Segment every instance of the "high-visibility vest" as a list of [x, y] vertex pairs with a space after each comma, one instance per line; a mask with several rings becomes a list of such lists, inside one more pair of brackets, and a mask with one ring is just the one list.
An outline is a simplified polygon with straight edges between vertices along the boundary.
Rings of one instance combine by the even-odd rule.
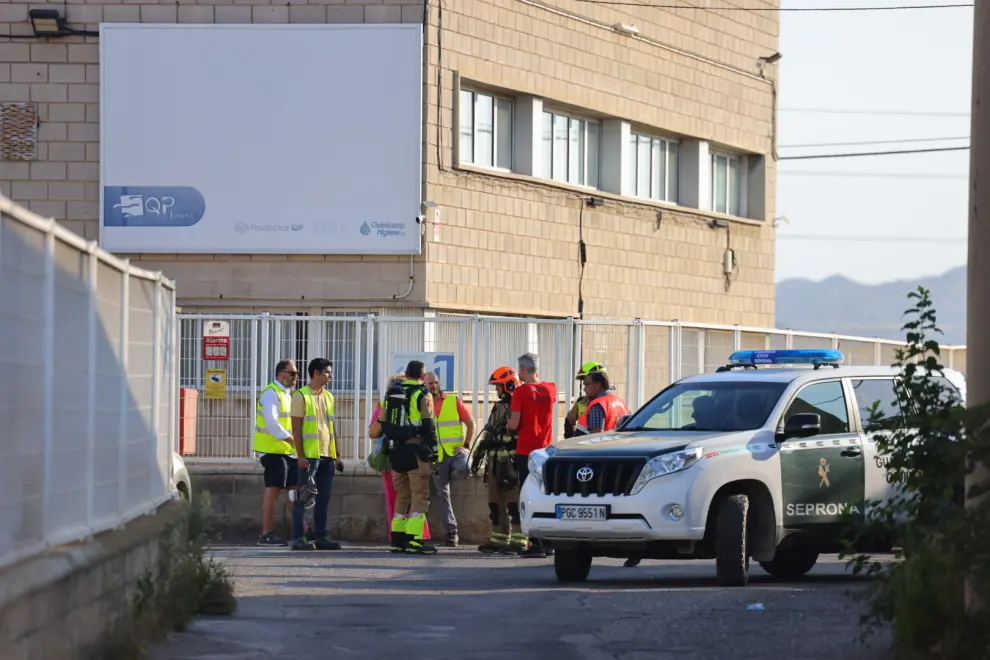
[[407, 424], [418, 427], [422, 426], [422, 417], [419, 406], [420, 399], [425, 392], [423, 385], [420, 381], [411, 380], [407, 380], [402, 383], [403, 386], [415, 386], [419, 388], [414, 390], [409, 398], [408, 404], [409, 406]]
[[579, 419], [587, 410], [587, 397], [583, 396], [576, 401], [576, 407]]
[[[309, 385], [298, 390], [305, 402], [305, 411], [302, 423], [303, 452], [306, 458], [320, 458], [319, 428], [317, 421], [314, 394]], [[330, 439], [329, 458], [337, 458], [335, 443], [334, 420], [334, 398], [325, 388], [322, 393], [326, 405], [327, 423]]]
[[263, 389], [256, 404], [256, 421], [252, 443], [254, 452], [269, 454], [290, 455], [295, 451], [292, 443], [279, 440], [268, 432], [261, 403], [261, 397], [265, 392], [272, 390], [278, 395], [279, 409], [278, 422], [281, 427], [291, 434], [292, 430], [290, 413], [291, 409], [291, 395], [278, 384], [272, 383]]
[[436, 417], [436, 423], [440, 448], [438, 455], [437, 462], [443, 462], [445, 455], [455, 457], [456, 449], [464, 444], [464, 432], [458, 413], [456, 396], [447, 393]]
[[592, 405], [601, 405], [605, 413], [605, 419], [602, 431], [608, 431], [614, 429], [617, 425], [620, 418], [630, 412], [627, 406], [620, 398], [613, 394], [604, 394], [590, 401], [585, 410], [578, 419], [577, 428], [584, 433], [588, 433], [587, 424], [587, 420], [588, 412]]

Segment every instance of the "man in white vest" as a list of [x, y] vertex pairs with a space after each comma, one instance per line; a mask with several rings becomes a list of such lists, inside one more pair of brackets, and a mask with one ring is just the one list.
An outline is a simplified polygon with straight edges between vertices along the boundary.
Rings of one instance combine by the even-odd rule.
[[287, 544], [286, 540], [273, 533], [276, 505], [282, 491], [294, 489], [297, 484], [297, 461], [294, 455], [293, 439], [290, 414], [291, 410], [291, 390], [298, 377], [298, 370], [293, 360], [281, 360], [275, 367], [275, 380], [263, 389], [256, 404], [255, 426], [253, 434], [252, 447], [264, 470], [264, 482], [265, 488], [262, 506], [262, 530], [257, 544], [268, 546], [283, 546]]

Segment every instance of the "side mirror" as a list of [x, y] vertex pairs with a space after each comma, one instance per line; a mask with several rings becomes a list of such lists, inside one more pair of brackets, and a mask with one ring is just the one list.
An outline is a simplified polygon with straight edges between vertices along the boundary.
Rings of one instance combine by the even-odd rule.
[[783, 433], [784, 439], [795, 438], [806, 438], [818, 435], [821, 431], [821, 418], [819, 414], [815, 413], [798, 413], [791, 416], [786, 420]]
[[616, 428], [618, 430], [620, 430], [632, 416], [632, 414], [622, 415], [618, 421]]

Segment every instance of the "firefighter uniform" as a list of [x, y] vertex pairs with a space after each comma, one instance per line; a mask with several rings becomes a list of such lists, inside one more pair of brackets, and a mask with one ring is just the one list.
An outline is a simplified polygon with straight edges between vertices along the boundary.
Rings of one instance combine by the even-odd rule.
[[[431, 396], [420, 381], [407, 379], [400, 385], [408, 398], [408, 418], [403, 421], [405, 425], [414, 427], [416, 435], [400, 443], [390, 454], [390, 460], [396, 494], [395, 511], [391, 526], [391, 545], [393, 550], [419, 554], [434, 554], [439, 550], [424, 540], [424, 531], [430, 498], [430, 486], [433, 476], [432, 464], [436, 459], [436, 451], [438, 443]], [[386, 403], [386, 416], [389, 409]]]
[[485, 474], [492, 532], [489, 540], [478, 547], [479, 552], [487, 553], [521, 554], [529, 547], [529, 540], [520, 530], [518, 475], [513, 463], [516, 452], [516, 436], [507, 427], [510, 411], [512, 392], [520, 383], [515, 371], [507, 367], [500, 367], [490, 376], [489, 383], [495, 385], [500, 399], [493, 404], [488, 423], [485, 428], [485, 438], [481, 441], [487, 453], [487, 463]]

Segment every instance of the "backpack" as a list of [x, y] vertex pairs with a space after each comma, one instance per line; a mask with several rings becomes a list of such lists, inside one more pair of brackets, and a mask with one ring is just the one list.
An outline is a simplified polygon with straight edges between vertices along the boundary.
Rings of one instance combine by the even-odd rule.
[[421, 391], [425, 395], [429, 393], [424, 385], [416, 383], [392, 386], [386, 392], [383, 410], [380, 420], [384, 435], [399, 444], [417, 436], [420, 428], [409, 423], [409, 415], [410, 401], [416, 391]]

